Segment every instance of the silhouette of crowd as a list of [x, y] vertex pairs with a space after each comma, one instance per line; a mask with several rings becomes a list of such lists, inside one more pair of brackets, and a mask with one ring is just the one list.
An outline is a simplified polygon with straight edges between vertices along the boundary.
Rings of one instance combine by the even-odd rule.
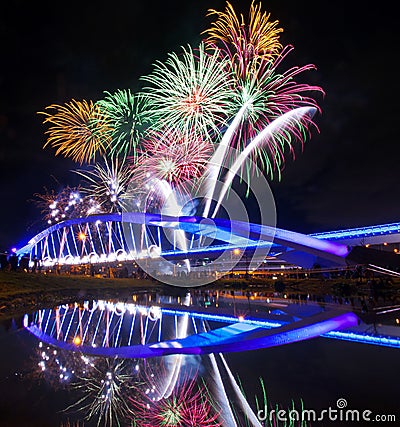
[[[30, 271], [29, 262], [29, 255], [24, 255], [20, 257], [14, 252], [9, 253], [8, 251], [2, 251], [0, 254], [0, 271], [10, 271], [14, 272], [21, 271], [28, 272]], [[34, 268], [38, 267], [36, 266], [34, 261], [34, 266], [31, 271], [35, 272]]]

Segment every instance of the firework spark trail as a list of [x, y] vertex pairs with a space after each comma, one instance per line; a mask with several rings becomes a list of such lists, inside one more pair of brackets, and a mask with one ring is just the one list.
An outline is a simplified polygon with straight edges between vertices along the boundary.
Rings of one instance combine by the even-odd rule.
[[231, 382], [233, 388], [238, 398], [244, 412], [246, 416], [251, 423], [255, 427], [264, 427], [260, 422], [241, 391], [223, 355], [220, 354], [221, 359], [227, 372]]
[[206, 190], [205, 199], [206, 201], [203, 213], [203, 218], [208, 216], [217, 181], [223, 164], [228, 146], [230, 146], [231, 141], [237, 129], [241, 122], [244, 115], [251, 103], [250, 100], [243, 105], [226, 131], [209, 163], [208, 169], [205, 175], [205, 184]]
[[217, 204], [211, 217], [215, 218], [222, 201], [234, 178], [240, 168], [251, 153], [254, 150], [259, 146], [265, 144], [274, 139], [274, 133], [278, 131], [287, 130], [293, 131], [296, 125], [300, 125], [302, 119], [310, 120], [317, 110], [315, 107], [301, 107], [284, 114], [276, 119], [261, 132], [254, 140], [250, 142], [237, 158], [228, 171], [218, 198]]
[[233, 413], [230, 404], [221, 376], [218, 366], [216, 362], [215, 355], [212, 353], [208, 355], [211, 362], [214, 373], [213, 377], [219, 392], [219, 397], [218, 401], [221, 407], [221, 416], [223, 419], [226, 426], [231, 427], [238, 427]]
[[[181, 216], [182, 207], [178, 202], [174, 190], [168, 182], [164, 180], [154, 179], [154, 184], [159, 190], [163, 198], [163, 202], [161, 214], [171, 216]], [[173, 233], [176, 233], [177, 241], [177, 245], [179, 249], [185, 252], [187, 251], [187, 243], [184, 230], [174, 230]], [[188, 272], [191, 271], [189, 258], [184, 260]]]
[[[174, 356], [169, 356], [172, 361], [173, 365], [165, 385], [164, 390], [161, 394], [161, 398], [168, 398], [173, 392], [180, 374], [184, 355], [172, 355]], [[176, 338], [186, 338], [188, 331], [188, 314], [186, 313], [180, 320]], [[190, 306], [190, 294], [189, 297], [186, 297], [183, 302], [183, 305]]]
[[[252, 106], [235, 136], [234, 146], [239, 150], [243, 149], [242, 143], [251, 140], [273, 120], [285, 113], [295, 108], [305, 106], [317, 106], [315, 99], [309, 96], [302, 95], [306, 92], [318, 92], [325, 94], [320, 87], [296, 83], [295, 79], [297, 75], [316, 68], [311, 64], [299, 67], [295, 66], [283, 72], [278, 72], [283, 61], [294, 48], [290, 45], [283, 47], [279, 41], [279, 34], [284, 30], [278, 27], [278, 21], [269, 21], [270, 15], [261, 11], [261, 3], [257, 4], [253, 1], [251, 5], [247, 23], [242, 15], [237, 15], [229, 1], [224, 12], [209, 10], [209, 15], [216, 15], [217, 19], [208, 30], [203, 32], [206, 36], [205, 43], [207, 47], [220, 50], [222, 57], [227, 56], [236, 77], [236, 83], [234, 87], [233, 96], [237, 105], [242, 105], [247, 99], [252, 99]], [[263, 170], [272, 176], [275, 170], [280, 178], [281, 167], [284, 163], [283, 148], [284, 144], [288, 144], [290, 149], [290, 140], [282, 134], [281, 148], [277, 145], [270, 150], [266, 149], [262, 150], [257, 148], [252, 152], [252, 157], [260, 161]], [[250, 167], [240, 171], [246, 173], [248, 180], [253, 172]]]
[[[311, 64], [300, 67], [293, 67], [280, 74], [277, 70], [283, 60], [292, 50], [292, 46], [287, 46], [279, 57], [272, 62], [268, 62], [254, 74], [250, 74], [236, 85], [240, 90], [236, 96], [238, 104], [242, 105], [245, 100], [252, 99], [252, 104], [246, 117], [235, 136], [233, 146], [238, 150], [242, 150], [247, 142], [253, 139], [267, 126], [274, 120], [286, 113], [300, 107], [314, 107], [319, 109], [315, 99], [305, 94], [309, 92], [315, 92], [324, 93], [320, 87], [296, 83], [295, 79], [299, 74], [316, 68]], [[252, 154], [253, 161], [261, 161], [261, 168], [273, 178], [276, 171], [279, 179], [281, 170], [285, 160], [283, 149], [286, 145], [293, 154], [293, 148], [291, 144], [290, 134], [280, 133], [279, 138], [279, 143], [261, 148], [256, 147]], [[245, 169], [248, 179], [252, 172], [251, 166]], [[298, 140], [303, 144], [304, 136]], [[315, 125], [311, 121], [309, 125]]]

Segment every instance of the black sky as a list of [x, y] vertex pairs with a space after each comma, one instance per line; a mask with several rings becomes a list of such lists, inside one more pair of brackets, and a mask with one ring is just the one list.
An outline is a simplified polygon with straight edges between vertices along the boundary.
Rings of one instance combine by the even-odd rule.
[[[73, 99], [97, 100], [103, 98], [103, 92], [129, 88], [134, 91], [140, 87], [139, 77], [152, 71], [152, 62], [165, 59], [168, 52], [179, 51], [182, 45], [198, 45], [201, 33], [212, 22], [206, 15], [208, 9], [224, 10], [226, 2], [217, 0], [153, 2], [114, 1], [105, 3], [95, 2], [73, 2], [57, 3], [14, 0], [3, 5], [0, 20], [2, 65], [0, 71], [0, 161], [1, 195], [0, 242], [1, 250], [21, 243], [41, 230], [40, 214], [31, 200], [36, 192], [43, 193], [44, 187], [57, 190], [59, 185], [77, 185], [77, 177], [71, 171], [78, 166], [63, 157], [55, 157], [52, 149], [42, 149], [45, 139], [41, 116], [36, 113], [52, 103], [62, 104]], [[290, 55], [291, 65], [315, 64], [318, 70], [304, 74], [305, 83], [321, 85], [327, 95], [318, 99], [323, 113], [315, 118], [321, 133], [314, 132], [295, 161], [288, 160], [280, 182], [271, 183], [277, 206], [278, 226], [302, 232], [308, 232], [399, 221], [400, 187], [397, 183], [399, 168], [398, 118], [399, 80], [396, 66], [400, 39], [396, 14], [389, 2], [375, 3], [368, 7], [365, 2], [339, 0], [334, 2], [313, 1], [305, 2], [271, 0], [262, 2], [263, 8], [285, 28], [280, 40], [285, 44], [292, 44], [295, 49]], [[231, 1], [236, 11], [247, 13], [251, 1]]]

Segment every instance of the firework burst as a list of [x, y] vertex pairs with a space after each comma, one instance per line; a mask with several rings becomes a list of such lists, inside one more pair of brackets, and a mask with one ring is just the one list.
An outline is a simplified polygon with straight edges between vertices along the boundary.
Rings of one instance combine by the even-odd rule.
[[[325, 94], [320, 87], [297, 83], [295, 79], [302, 73], [314, 69], [312, 64], [300, 67], [294, 67], [281, 73], [278, 70], [284, 58], [292, 51], [293, 47], [289, 46], [283, 50], [282, 54], [273, 61], [263, 64], [265, 65], [258, 75], [250, 75], [237, 86], [236, 99], [238, 107], [249, 101], [249, 107], [235, 138], [234, 146], [241, 151], [264, 129], [276, 119], [289, 112], [301, 107], [313, 107], [320, 111], [317, 101], [311, 97], [311, 93]], [[294, 143], [297, 142], [302, 149], [307, 135], [311, 134], [311, 128], [318, 129], [315, 123], [311, 120], [297, 122], [290, 132], [287, 128], [275, 133], [269, 144], [262, 149], [256, 149], [252, 159], [261, 163], [261, 168], [273, 178], [276, 172], [279, 178], [284, 162], [287, 150], [294, 158], [295, 150]]]
[[67, 186], [57, 193], [54, 190], [48, 191], [42, 194], [36, 193], [33, 195], [37, 198], [33, 201], [38, 207], [43, 215], [44, 220], [50, 225], [65, 220], [75, 218], [85, 217], [92, 214], [101, 213], [101, 207], [96, 199], [88, 197], [83, 197], [81, 194], [81, 188], [79, 187], [74, 188]]
[[[250, 187], [252, 175], [259, 169], [271, 178], [280, 177], [287, 155], [294, 157], [297, 147], [302, 149], [305, 141], [317, 127], [313, 120], [316, 112], [320, 112], [315, 96], [325, 95], [320, 87], [297, 82], [300, 75], [315, 68], [312, 64], [285, 69], [282, 64], [294, 47], [281, 45], [279, 21], [270, 20], [270, 14], [262, 11], [261, 4], [253, 1], [247, 17], [237, 15], [229, 1], [224, 11], [209, 10], [209, 15], [216, 17], [198, 48], [183, 47], [181, 53], [169, 53], [166, 60], [155, 62], [152, 74], [140, 78], [147, 84], [136, 96], [128, 90], [119, 90], [114, 93], [105, 92], [105, 98], [95, 103], [73, 101], [62, 106], [52, 105], [46, 108], [57, 110], [54, 114], [45, 113], [44, 123], [51, 124], [46, 144], [57, 149], [56, 154], [62, 154], [81, 163], [93, 161], [98, 154], [111, 155], [111, 159], [104, 158], [103, 165], [97, 164], [89, 171], [76, 171], [87, 180], [86, 193], [101, 201], [102, 209], [109, 212], [121, 211], [134, 206], [138, 209], [148, 208], [148, 200], [158, 197], [152, 190], [153, 184], [169, 186], [165, 191], [187, 198], [190, 193], [204, 183], [214, 192], [216, 181], [227, 171], [232, 171], [244, 157], [235, 173], [245, 178]], [[133, 160], [129, 168], [118, 161], [118, 157]], [[312, 114], [296, 114], [296, 109], [309, 108]], [[290, 121], [282, 124], [281, 117], [289, 113]], [[232, 179], [224, 181], [231, 185]]]
[[230, 70], [228, 60], [222, 59], [218, 50], [210, 54], [206, 52], [202, 43], [195, 52], [190, 46], [186, 49], [184, 48], [181, 57], [174, 53], [170, 53], [165, 63], [159, 61], [154, 65], [155, 69], [151, 75], [142, 77], [142, 80], [146, 81], [152, 85], [144, 88], [143, 93], [148, 102], [147, 114], [153, 125], [159, 128], [166, 127], [179, 129], [184, 133], [194, 132], [204, 139], [211, 139], [220, 134], [220, 128], [226, 125], [226, 121], [232, 114], [232, 88], [234, 81]]
[[213, 151], [213, 146], [210, 142], [194, 132], [188, 133], [183, 133], [179, 130], [175, 129], [167, 129], [163, 131], [153, 131], [149, 132], [147, 137], [142, 143], [142, 154], [138, 161], [136, 169], [136, 177], [141, 181], [148, 183], [155, 179], [167, 181], [174, 189], [181, 193], [189, 190], [189, 186], [193, 186], [198, 179], [202, 176]]
[[265, 61], [269, 61], [278, 56], [282, 46], [279, 41], [279, 34], [284, 30], [278, 27], [279, 21], [270, 21], [270, 14], [261, 12], [261, 4], [255, 5], [253, 1], [250, 7], [249, 16], [249, 24], [247, 25], [242, 15], [238, 18], [231, 4], [227, 1], [227, 6], [225, 12], [221, 12], [211, 9], [207, 15], [217, 15], [217, 20], [212, 24], [211, 28], [202, 33], [207, 35], [205, 41], [206, 46], [211, 48], [220, 47], [222, 52], [228, 55], [235, 71], [237, 78], [242, 78], [252, 70], [256, 69], [259, 63]]
[[104, 156], [102, 164], [98, 163], [93, 166], [91, 170], [76, 170], [75, 172], [84, 178], [86, 182], [82, 186], [82, 192], [97, 200], [105, 212], [119, 212], [128, 208], [132, 199], [132, 195], [129, 190], [129, 185], [132, 178], [132, 170], [127, 164], [124, 159], [122, 160], [115, 157], [108, 160]]
[[93, 369], [89, 375], [78, 376], [78, 379], [71, 385], [84, 396], [64, 411], [84, 413], [87, 420], [97, 419], [97, 426], [115, 426], [128, 425], [123, 423], [134, 415], [131, 409], [128, 405], [128, 399], [134, 399], [137, 389], [132, 376], [132, 361], [128, 361], [124, 359], [111, 359], [105, 358], [96, 361]]
[[145, 388], [142, 398], [136, 400], [130, 399], [134, 409], [135, 417], [138, 426], [145, 427], [219, 427], [223, 425], [218, 422], [219, 412], [217, 405], [213, 401], [206, 385], [204, 381], [197, 382], [195, 378], [187, 378], [179, 385], [168, 398], [156, 398], [149, 388]]
[[[203, 32], [208, 36], [205, 41], [206, 45], [215, 49], [219, 46], [221, 53], [229, 58], [236, 77], [234, 96], [238, 111], [246, 102], [249, 106], [236, 135], [232, 142], [233, 147], [240, 151], [275, 119], [290, 111], [303, 106], [319, 108], [316, 101], [310, 94], [315, 93], [324, 94], [320, 87], [297, 83], [295, 79], [302, 73], [316, 68], [311, 64], [300, 67], [294, 67], [282, 72], [279, 71], [285, 58], [293, 50], [292, 46], [282, 47], [279, 41], [279, 35], [283, 30], [278, 27], [278, 21], [270, 21], [270, 15], [261, 12], [261, 4], [256, 5], [253, 1], [250, 8], [249, 23], [245, 22], [243, 15], [237, 16], [231, 4], [227, 3], [226, 12], [209, 11], [209, 15], [217, 15], [217, 19], [210, 29]], [[293, 143], [297, 142], [302, 146], [311, 128], [316, 126], [312, 120], [298, 122], [289, 132], [287, 128], [275, 133], [273, 138], [262, 148], [256, 148], [250, 157], [259, 162], [262, 169], [273, 178], [276, 173], [279, 179], [285, 161], [286, 151], [294, 156], [295, 150]], [[240, 170], [250, 179], [252, 169]]]
[[56, 149], [56, 155], [61, 154], [80, 164], [89, 163], [95, 159], [96, 154], [104, 153], [109, 144], [109, 135], [105, 118], [99, 107], [91, 101], [79, 101], [73, 100], [65, 105], [58, 105], [54, 104], [46, 107], [46, 110], [55, 110], [55, 113], [51, 114], [47, 112], [38, 112], [46, 117], [42, 123], [50, 124], [50, 128], [44, 133], [49, 136], [43, 148], [50, 146]]
[[97, 106], [99, 106], [105, 118], [107, 124], [105, 128], [106, 130], [107, 139], [110, 140], [110, 151], [112, 155], [123, 155], [125, 158], [128, 154], [136, 156], [136, 148], [146, 124], [146, 120], [143, 114], [145, 103], [142, 97], [133, 95], [129, 90], [119, 90], [114, 93], [105, 92], [105, 98], [97, 102]]

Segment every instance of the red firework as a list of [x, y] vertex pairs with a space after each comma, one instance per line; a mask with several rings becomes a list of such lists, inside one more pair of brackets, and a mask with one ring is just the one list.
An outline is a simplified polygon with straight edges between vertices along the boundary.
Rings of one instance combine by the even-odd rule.
[[172, 187], [178, 191], [184, 191], [196, 183], [197, 179], [201, 177], [213, 152], [213, 146], [211, 142], [192, 132], [187, 134], [175, 129], [167, 129], [163, 131], [151, 131], [142, 143], [142, 151], [135, 168], [137, 172], [134, 178], [149, 184], [154, 179], [167, 181]]
[[136, 425], [139, 427], [221, 427], [222, 425], [218, 420], [220, 414], [217, 405], [213, 402], [205, 383], [198, 384], [195, 378], [193, 379], [187, 379], [181, 384], [176, 386], [172, 393], [169, 397], [158, 398], [154, 398], [151, 393], [143, 393], [143, 398], [139, 400], [130, 399], [134, 407]]

